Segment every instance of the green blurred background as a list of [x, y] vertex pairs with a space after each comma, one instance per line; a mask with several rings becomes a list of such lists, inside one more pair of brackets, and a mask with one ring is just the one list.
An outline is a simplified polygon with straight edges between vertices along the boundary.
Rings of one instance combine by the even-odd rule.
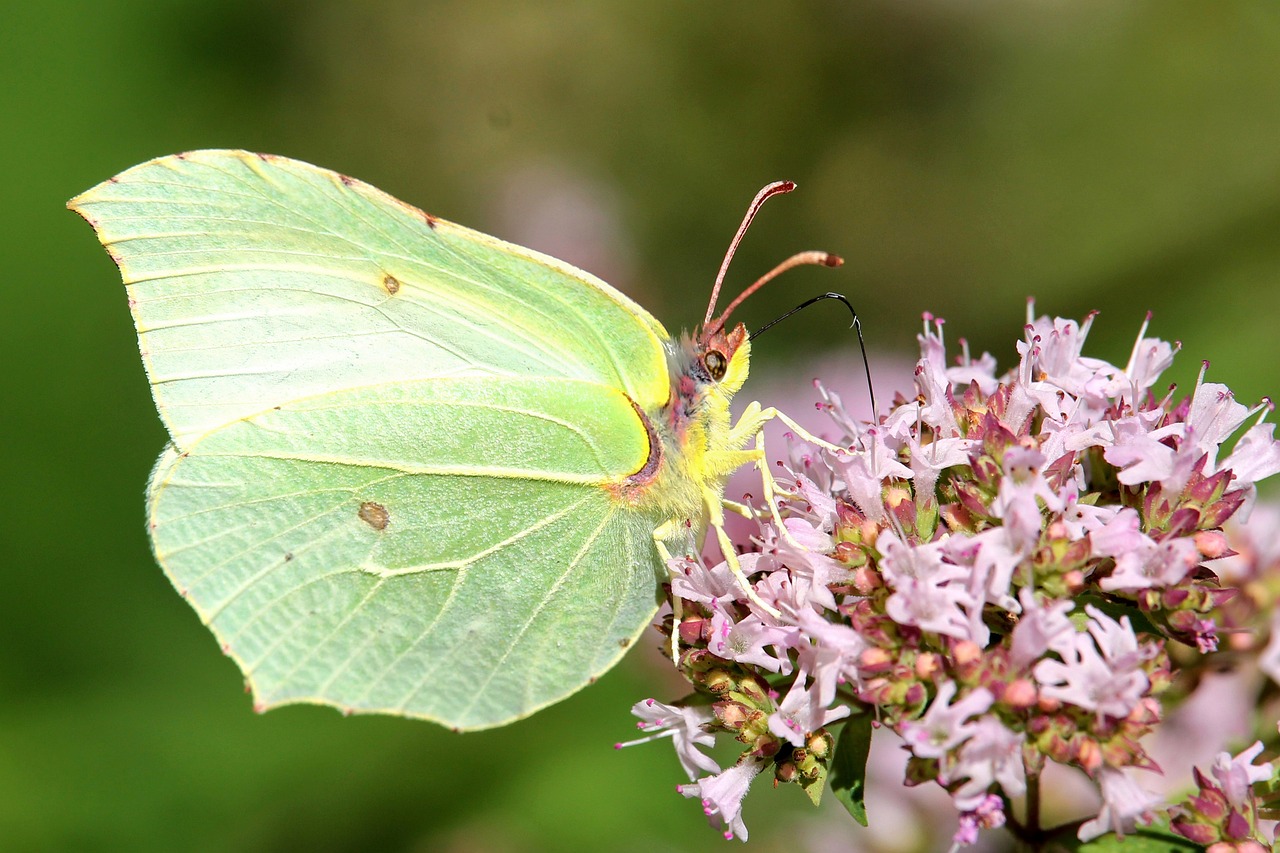
[[[438, 215], [539, 248], [591, 269], [638, 298], [672, 329], [696, 323], [721, 254], [751, 194], [769, 179], [793, 178], [801, 190], [769, 205], [742, 248], [730, 278], [739, 287], [794, 250], [823, 247], [848, 259], [842, 271], [798, 270], [742, 311], [751, 326], [821, 289], [846, 291], [863, 316], [876, 360], [911, 356], [922, 310], [946, 316], [949, 331], [1011, 364], [1028, 294], [1046, 311], [1071, 316], [1102, 309], [1088, 352], [1123, 362], [1145, 310], [1155, 311], [1153, 333], [1185, 343], [1175, 378], [1187, 389], [1204, 357], [1245, 403], [1280, 390], [1275, 323], [1280, 300], [1280, 6], [1274, 3], [1114, 2], [497, 3], [484, 0], [361, 4], [278, 0], [9, 4], [0, 38], [0, 148], [9, 164], [1, 216], [8, 288], [3, 336], [5, 510], [0, 530], [0, 850], [724, 850], [695, 805], [673, 792], [681, 773], [666, 743], [615, 753], [609, 746], [632, 733], [631, 701], [679, 696], [680, 686], [641, 653], [594, 688], [508, 729], [459, 737], [423, 723], [295, 707], [255, 716], [238, 674], [152, 562], [143, 526], [142, 484], [165, 438], [150, 401], [120, 281], [86, 225], [62, 206], [70, 196], [141, 160], [189, 148], [234, 146], [298, 157], [360, 177]], [[754, 849], [849, 849], [867, 836], [836, 811], [814, 819], [799, 791], [759, 784], [745, 812]], [[759, 345], [754, 368], [809, 379], [804, 365], [826, 352], [859, 371], [839, 310], [816, 308]], [[909, 819], [885, 806], [882, 820]]]

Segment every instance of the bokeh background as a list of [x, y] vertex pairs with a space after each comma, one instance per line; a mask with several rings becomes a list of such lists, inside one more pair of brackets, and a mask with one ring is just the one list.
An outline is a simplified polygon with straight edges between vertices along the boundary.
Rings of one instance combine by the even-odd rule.
[[[612, 751], [633, 730], [628, 705], [649, 695], [673, 699], [682, 689], [643, 653], [574, 699], [503, 730], [458, 737], [427, 724], [298, 707], [254, 715], [238, 674], [152, 562], [143, 526], [142, 484], [165, 439], [146, 388], [121, 284], [88, 228], [62, 206], [69, 197], [139, 161], [188, 148], [232, 146], [295, 156], [357, 176], [439, 215], [557, 255], [599, 274], [643, 302], [673, 330], [696, 323], [724, 248], [753, 192], [770, 179], [793, 178], [801, 189], [768, 205], [739, 253], [729, 281], [738, 288], [794, 250], [823, 247], [848, 259], [844, 269], [794, 271], [741, 312], [751, 326], [827, 288], [848, 293], [865, 321], [874, 368], [910, 360], [922, 310], [947, 317], [949, 332], [1011, 364], [1028, 295], [1045, 311], [1075, 317], [1102, 310], [1087, 351], [1123, 362], [1146, 310], [1155, 311], [1153, 333], [1185, 344], [1174, 378], [1188, 389], [1202, 360], [1247, 403], [1280, 390], [1276, 326], [1280, 294], [1280, 5], [1261, 2], [985, 2], [575, 3], [120, 0], [108, 2], [9, 3], [0, 28], [0, 150], [4, 156], [2, 395], [4, 507], [0, 517], [0, 850], [724, 850], [696, 807], [673, 792], [681, 772], [666, 744]], [[802, 400], [819, 359], [827, 373], [862, 370], [839, 309], [820, 305], [760, 342], [753, 367], [759, 389], [789, 382]], [[760, 784], [746, 805], [754, 850], [869, 849], [866, 834], [836, 809], [814, 816], [799, 791]], [[942, 848], [894, 792], [892, 777], [871, 781], [877, 851]]]

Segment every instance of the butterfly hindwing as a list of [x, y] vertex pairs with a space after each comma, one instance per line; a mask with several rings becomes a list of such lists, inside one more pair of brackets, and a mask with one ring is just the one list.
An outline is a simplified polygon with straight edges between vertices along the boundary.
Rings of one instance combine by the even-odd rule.
[[151, 480], [150, 513], [155, 551], [167, 574], [245, 671], [259, 704], [314, 701], [357, 711], [382, 711], [428, 718], [459, 728], [480, 728], [513, 720], [572, 693], [613, 665], [654, 614], [659, 566], [651, 538], [658, 520], [629, 512], [603, 486], [645, 458], [647, 443], [618, 440], [637, 416], [624, 395], [594, 383], [451, 379], [405, 382], [309, 398], [235, 423], [195, 441], [187, 452], [166, 451]]

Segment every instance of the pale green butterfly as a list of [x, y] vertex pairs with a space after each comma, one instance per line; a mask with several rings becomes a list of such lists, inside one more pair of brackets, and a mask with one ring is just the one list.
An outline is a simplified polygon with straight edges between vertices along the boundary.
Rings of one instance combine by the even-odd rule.
[[[300, 701], [425, 718], [462, 730], [509, 723], [577, 691], [614, 665], [655, 615], [671, 543], [686, 549], [710, 524], [725, 548], [723, 484], [733, 469], [763, 459], [759, 427], [778, 412], [751, 404], [734, 426], [727, 405], [747, 377], [750, 343], [742, 325], [726, 332], [725, 318], [747, 293], [796, 263], [839, 263], [821, 252], [797, 255], [743, 293], [718, 319], [712, 316], [726, 258], [700, 333], [676, 342], [647, 311], [596, 278], [559, 261], [438, 219], [353, 179], [294, 160], [239, 151], [197, 151], [141, 163], [72, 200], [121, 270], [156, 404], [172, 440], [156, 464], [147, 491], [149, 527], [157, 561], [244, 672], [259, 709]], [[759, 193], [733, 244], [765, 197], [794, 186], [775, 183]]]

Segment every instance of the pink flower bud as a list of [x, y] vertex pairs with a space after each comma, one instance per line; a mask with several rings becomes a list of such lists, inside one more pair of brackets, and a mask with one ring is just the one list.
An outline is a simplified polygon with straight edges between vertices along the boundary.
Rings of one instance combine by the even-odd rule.
[[916, 658], [914, 669], [917, 676], [922, 680], [930, 680], [933, 676], [941, 667], [941, 662], [938, 656], [932, 653], [923, 653]]
[[887, 650], [881, 648], [873, 647], [864, 650], [859, 656], [859, 667], [866, 672], [877, 672], [891, 667], [893, 663], [893, 658]]
[[954, 644], [952, 648], [952, 652], [954, 660], [959, 666], [966, 666], [978, 662], [982, 656], [982, 648], [972, 641], [968, 640], [963, 640]]
[[1221, 530], [1205, 530], [1197, 532], [1194, 536], [1194, 541], [1199, 552], [1207, 559], [1214, 559], [1226, 556], [1230, 550], [1226, 536]]
[[1101, 766], [1103, 761], [1102, 751], [1097, 742], [1091, 739], [1081, 739], [1077, 747], [1077, 760], [1082, 768], [1087, 772], [1091, 774]]
[[1025, 710], [1035, 705], [1037, 700], [1037, 691], [1035, 686], [1030, 680], [1023, 678], [1018, 678], [1008, 684], [1002, 694], [1001, 701], [1006, 705], [1017, 710]]

